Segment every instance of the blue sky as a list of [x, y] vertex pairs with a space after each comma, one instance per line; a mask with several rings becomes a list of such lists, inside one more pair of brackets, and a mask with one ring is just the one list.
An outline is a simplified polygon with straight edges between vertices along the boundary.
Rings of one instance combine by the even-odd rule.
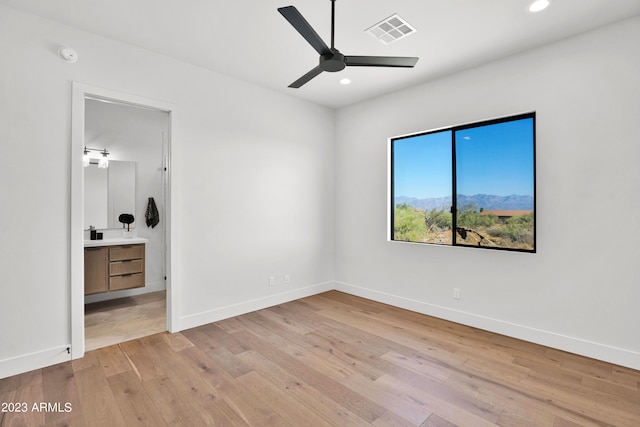
[[[533, 148], [532, 140], [533, 118], [518, 120], [456, 131], [457, 192], [464, 195], [485, 194], [504, 196], [515, 194], [533, 196]], [[394, 141], [394, 195], [420, 198], [442, 197], [451, 195], [451, 130], [401, 139]]]
[[451, 195], [452, 182], [451, 131], [443, 131], [394, 141], [394, 196], [405, 196], [419, 198], [443, 197]]

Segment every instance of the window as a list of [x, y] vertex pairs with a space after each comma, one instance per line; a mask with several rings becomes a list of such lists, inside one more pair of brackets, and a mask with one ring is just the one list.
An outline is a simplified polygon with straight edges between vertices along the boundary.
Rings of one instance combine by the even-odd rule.
[[535, 112], [519, 115], [390, 138], [390, 240], [434, 244], [535, 252]]

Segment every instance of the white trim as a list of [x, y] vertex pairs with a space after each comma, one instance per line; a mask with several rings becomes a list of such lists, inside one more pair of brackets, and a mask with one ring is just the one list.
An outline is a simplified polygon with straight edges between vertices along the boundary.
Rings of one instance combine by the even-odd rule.
[[[176, 332], [244, 314], [335, 289], [342, 292], [423, 314], [516, 338], [630, 368], [640, 370], [640, 353], [551, 332], [516, 324], [432, 304], [339, 281], [330, 281], [306, 287], [287, 291], [183, 317], [172, 322], [176, 329], [179, 323], [180, 328], [169, 332]], [[67, 346], [52, 349], [0, 361], [0, 379], [32, 370], [78, 358], [73, 355], [73, 346], [71, 357], [67, 352]], [[84, 352], [84, 330], [81, 335]]]
[[85, 296], [84, 303], [88, 304], [122, 298], [146, 294], [165, 290], [165, 282], [147, 282], [144, 287], [118, 291], [115, 291]]
[[543, 330], [457, 310], [358, 286], [344, 282], [336, 281], [336, 290], [350, 294], [419, 313], [519, 339], [572, 353], [634, 369], [640, 370], [640, 353]]
[[[70, 247], [71, 307], [70, 313], [71, 335], [71, 359], [77, 359], [83, 357], [85, 351], [84, 328], [84, 302], [83, 221], [83, 169], [81, 160], [84, 143], [85, 97], [89, 96], [121, 103], [153, 109], [169, 113], [168, 156], [171, 160], [174, 143], [172, 129], [176, 114], [176, 105], [166, 102], [118, 92], [81, 83], [74, 82], [72, 86], [72, 127], [71, 150], [71, 182]], [[177, 248], [173, 247], [172, 242], [177, 243], [178, 230], [172, 220], [172, 214], [174, 201], [171, 196], [176, 185], [170, 166], [167, 173], [167, 190], [166, 239], [170, 249], [166, 258], [167, 274], [167, 329], [171, 332], [176, 331], [178, 312], [178, 294], [177, 289], [178, 267]]]
[[50, 349], [2, 360], [0, 360], [0, 379], [12, 376], [64, 362], [71, 360], [71, 356], [68, 352], [68, 346], [63, 346]]
[[248, 313], [291, 301], [325, 292], [335, 289], [333, 280], [302, 288], [290, 290], [276, 294], [263, 297], [222, 307], [216, 309], [187, 316], [180, 318], [180, 324], [183, 330], [192, 328]]

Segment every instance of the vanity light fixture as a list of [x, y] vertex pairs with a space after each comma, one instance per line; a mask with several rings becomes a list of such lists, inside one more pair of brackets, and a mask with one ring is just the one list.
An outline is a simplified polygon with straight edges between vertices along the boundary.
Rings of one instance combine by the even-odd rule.
[[[83, 166], [86, 167], [92, 164], [97, 164], [99, 168], [108, 168], [109, 161], [108, 158], [109, 153], [106, 148], [102, 149], [103, 150], [93, 148], [89, 148], [85, 146], [83, 153]], [[96, 151], [101, 152], [102, 156], [96, 163], [95, 158], [92, 163], [89, 153], [89, 151]]]

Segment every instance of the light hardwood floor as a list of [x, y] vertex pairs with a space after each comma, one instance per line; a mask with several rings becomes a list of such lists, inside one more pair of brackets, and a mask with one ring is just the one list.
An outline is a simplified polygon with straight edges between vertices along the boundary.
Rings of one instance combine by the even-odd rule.
[[640, 372], [425, 316], [333, 291], [174, 334], [162, 333], [86, 353], [84, 358], [0, 380], [0, 402], [69, 402], [70, 412], [0, 413], [1, 426], [80, 426], [84, 425], [119, 426], [323, 426], [518, 426], [597, 426], [640, 427]]

